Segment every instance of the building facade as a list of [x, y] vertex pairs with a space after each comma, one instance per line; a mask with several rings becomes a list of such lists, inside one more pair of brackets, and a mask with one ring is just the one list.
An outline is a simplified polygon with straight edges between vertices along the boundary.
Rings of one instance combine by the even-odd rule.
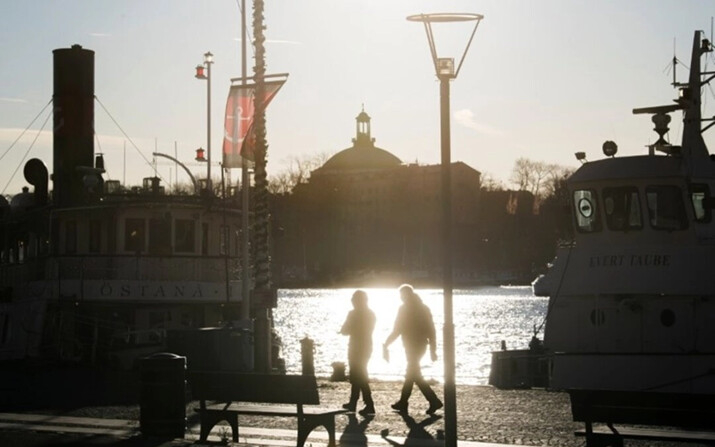
[[[275, 266], [284, 283], [295, 281], [370, 283], [430, 280], [440, 276], [442, 253], [441, 232], [441, 167], [437, 165], [406, 164], [390, 152], [376, 146], [371, 134], [370, 117], [363, 110], [356, 118], [356, 133], [352, 146], [338, 152], [312, 173], [308, 182], [297, 185], [292, 194], [276, 198], [276, 224], [280, 229], [275, 245]], [[480, 172], [463, 163], [455, 161], [452, 166], [453, 234], [455, 242], [452, 254], [456, 275], [473, 274], [478, 266], [475, 251], [479, 243], [478, 233], [480, 193]]]

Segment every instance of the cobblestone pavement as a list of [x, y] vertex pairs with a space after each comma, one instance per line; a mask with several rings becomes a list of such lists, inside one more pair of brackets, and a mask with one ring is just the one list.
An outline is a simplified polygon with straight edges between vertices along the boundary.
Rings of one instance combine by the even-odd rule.
[[[568, 396], [564, 393], [550, 392], [542, 390], [500, 390], [485, 386], [457, 386], [457, 417], [458, 439], [464, 440], [511, 444], [540, 445], [559, 445], [564, 446], [579, 445], [574, 438], [573, 430], [579, 426], [571, 421], [570, 406]], [[378, 433], [384, 429], [389, 429], [391, 434], [407, 437], [409, 429], [403, 419], [398, 413], [391, 411], [389, 406], [399, 398], [401, 384], [396, 382], [377, 382], [372, 385], [377, 411], [375, 419], [369, 423], [366, 431]], [[322, 382], [320, 387], [321, 403], [331, 406], [344, 403], [349, 394], [349, 385], [345, 383]], [[425, 412], [428, 406], [426, 401], [415, 387], [410, 403], [410, 415], [417, 423], [428, 418]], [[440, 419], [424, 428], [432, 435], [436, 435], [438, 430], [443, 430], [443, 420]], [[439, 396], [443, 391], [441, 385], [433, 385], [435, 390]]]
[[[457, 386], [457, 411], [458, 439], [463, 440], [510, 444], [568, 446], [582, 445], [581, 441], [575, 439], [572, 431], [580, 426], [571, 421], [569, 400], [567, 394], [542, 390], [500, 390], [486, 386]], [[424, 430], [433, 437], [438, 437], [444, 428], [443, 418], [431, 419], [425, 414], [428, 404], [416, 387], [410, 400], [409, 415], [411, 419], [406, 419], [390, 409], [390, 405], [399, 398], [401, 382], [372, 382], [372, 388], [377, 410], [376, 416], [366, 424], [365, 433], [378, 434], [387, 429], [391, 435], [407, 437], [411, 430], [407, 422], [425, 423]], [[139, 419], [139, 406], [117, 406], [101, 407], [97, 406], [63, 410], [61, 414], [73, 416], [114, 418], [119, 419]], [[349, 384], [345, 382], [332, 382], [319, 378], [320, 406], [339, 407], [346, 402], [349, 395]], [[246, 426], [270, 428], [295, 428], [295, 420], [291, 419], [241, 416], [241, 424]], [[336, 431], [339, 435], [344, 432], [349, 420], [347, 417], [338, 417]], [[187, 416], [191, 422], [197, 418], [192, 410], [199, 405], [195, 402], [187, 405]], [[442, 395], [443, 391], [441, 384], [432, 384], [438, 395]], [[38, 408], [32, 411], [48, 413], [55, 410]]]
[[[532, 446], [585, 446], [584, 439], [574, 437], [573, 431], [583, 426], [571, 420], [570, 403], [566, 393], [543, 390], [501, 390], [486, 386], [457, 386], [457, 423], [459, 440]], [[374, 418], [367, 420], [357, 415], [357, 422], [366, 435], [379, 435], [387, 432], [392, 436], [412, 439], [441, 438], [444, 427], [443, 418], [431, 418], [426, 415], [427, 403], [416, 387], [410, 400], [409, 417], [404, 417], [390, 409], [390, 405], [399, 398], [401, 382], [372, 382], [372, 387], [377, 413]], [[86, 406], [65, 407], [61, 409], [35, 404], [31, 409], [23, 410], [29, 413], [139, 421], [140, 405]], [[339, 407], [346, 402], [349, 395], [349, 384], [345, 382], [331, 382], [326, 379], [318, 379], [321, 406]], [[241, 426], [274, 429], [296, 429], [296, 421], [291, 418], [275, 418], [242, 416], [240, 422]], [[338, 438], [354, 429], [355, 425], [348, 427], [349, 422], [356, 423], [356, 418], [336, 417], [336, 434]], [[628, 441], [626, 445], [635, 447], [650, 446], [668, 447], [679, 445], [675, 443]], [[198, 402], [189, 402], [186, 413], [190, 426], [198, 424], [198, 419], [193, 409], [198, 407]], [[444, 393], [441, 384], [432, 384], [439, 396]], [[53, 443], [40, 445], [66, 445]], [[4, 439], [0, 429], [0, 440]], [[437, 414], [444, 415], [442, 409]]]

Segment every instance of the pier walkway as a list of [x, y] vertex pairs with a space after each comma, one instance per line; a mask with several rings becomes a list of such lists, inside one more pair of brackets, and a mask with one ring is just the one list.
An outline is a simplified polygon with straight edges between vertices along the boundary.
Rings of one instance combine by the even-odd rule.
[[[86, 445], [91, 446], [154, 447], [202, 445], [198, 442], [199, 427], [196, 425], [188, 429], [184, 439], [167, 440], [154, 438], [146, 438], [141, 435], [138, 421], [127, 420], [10, 413], [0, 413], [0, 444], [10, 446], [33, 446], [62, 445], [73, 446]], [[338, 442], [340, 447], [380, 447], [409, 445], [415, 447], [437, 447], [443, 445], [443, 441], [429, 437], [417, 438], [365, 433], [356, 428], [353, 432], [346, 430], [338, 436]], [[288, 447], [296, 445], [296, 431], [287, 429], [248, 427], [242, 427], [238, 444], [227, 441], [224, 445], [238, 445]], [[327, 445], [327, 432], [315, 429], [306, 443], [315, 447], [323, 447]], [[226, 434], [220, 427], [216, 427], [211, 433], [208, 444], [223, 444]], [[503, 447], [502, 444], [460, 441], [459, 445], [466, 447]]]

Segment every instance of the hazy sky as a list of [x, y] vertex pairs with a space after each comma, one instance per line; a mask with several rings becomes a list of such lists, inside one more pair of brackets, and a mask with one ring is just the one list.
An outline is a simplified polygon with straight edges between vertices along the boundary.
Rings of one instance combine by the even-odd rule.
[[[668, 67], [674, 52], [688, 66], [694, 30], [703, 29], [709, 37], [715, 0], [505, 0], [475, 1], [415, 0], [265, 0], [268, 73], [290, 72], [290, 78], [268, 109], [268, 174], [284, 169], [290, 157], [333, 152], [349, 147], [355, 134], [355, 118], [363, 106], [372, 119], [372, 134], [377, 144], [406, 162], [439, 163], [439, 90], [422, 25], [404, 20], [410, 14], [437, 12], [471, 12], [485, 15], [458, 78], [451, 84], [452, 158], [506, 181], [516, 158], [523, 157], [576, 167], [575, 151], [585, 151], [590, 159], [601, 158], [601, 143], [614, 139], [621, 155], [645, 153], [644, 145], [656, 140], [649, 117], [631, 115], [632, 108], [668, 104], [675, 96]], [[215, 162], [220, 159], [225, 101], [231, 78], [240, 75], [240, 21], [237, 0], [174, 0], [150, 1], [31, 0], [4, 2], [0, 19], [0, 154], [4, 153], [52, 97], [52, 50], [78, 44], [95, 51], [96, 95], [148, 159], [155, 150], [173, 155], [176, 141], [178, 157], [198, 173], [206, 168], [193, 161], [194, 149], [206, 145], [206, 84], [192, 76], [207, 50], [214, 54], [212, 73], [212, 143]], [[125, 172], [122, 159], [125, 137], [100, 106], [95, 106], [96, 151], [105, 153], [108, 177], [136, 184], [154, 171], [127, 141]], [[49, 108], [0, 162], [0, 192], [37, 137], [28, 157], [42, 157], [51, 168], [51, 118], [38, 138], [38, 131], [49, 112]], [[435, 30], [441, 56], [460, 56], [471, 28], [467, 25], [454, 24]], [[715, 86], [705, 90], [706, 117], [715, 114]], [[671, 126], [670, 141], [679, 144], [682, 119], [676, 112]], [[20, 168], [6, 193], [16, 193], [25, 182]], [[167, 180], [174, 175], [172, 163], [160, 162], [159, 171]], [[705, 135], [711, 149], [715, 151], [715, 128]], [[686, 69], [679, 65], [679, 80], [685, 80]], [[708, 58], [711, 71], [715, 65], [712, 52]], [[249, 45], [249, 75], [253, 63]]]

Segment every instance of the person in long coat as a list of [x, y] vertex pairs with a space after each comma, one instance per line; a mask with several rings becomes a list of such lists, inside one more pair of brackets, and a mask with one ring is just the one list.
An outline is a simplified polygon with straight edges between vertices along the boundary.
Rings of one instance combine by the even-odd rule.
[[364, 416], [375, 415], [375, 409], [370, 387], [367, 366], [372, 353], [373, 346], [372, 337], [376, 319], [374, 312], [368, 306], [368, 297], [365, 291], [358, 290], [353, 293], [352, 300], [353, 309], [348, 314], [339, 333], [349, 336], [348, 351], [349, 375], [351, 386], [350, 401], [342, 406], [348, 410], [354, 412], [361, 393], [365, 406], [359, 413]]

